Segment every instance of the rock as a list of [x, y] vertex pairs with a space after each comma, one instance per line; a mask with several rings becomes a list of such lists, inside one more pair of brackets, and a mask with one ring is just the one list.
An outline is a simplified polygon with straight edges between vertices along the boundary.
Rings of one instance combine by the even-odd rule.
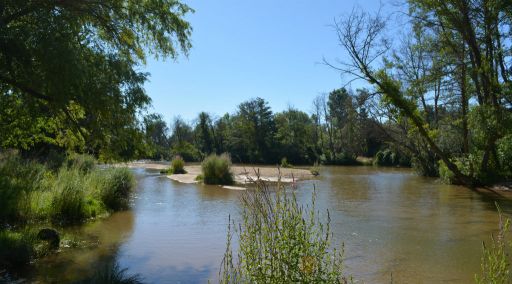
[[56, 230], [48, 228], [44, 228], [39, 231], [37, 235], [37, 238], [41, 240], [48, 241], [52, 248], [59, 248], [60, 242], [60, 238], [59, 234]]

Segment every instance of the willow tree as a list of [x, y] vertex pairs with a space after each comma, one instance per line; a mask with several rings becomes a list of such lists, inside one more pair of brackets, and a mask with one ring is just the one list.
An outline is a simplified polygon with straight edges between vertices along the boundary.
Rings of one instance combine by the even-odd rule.
[[0, 3], [0, 121], [0, 147], [28, 149], [48, 144], [75, 150], [97, 153], [108, 158], [120, 158], [136, 155], [141, 149], [137, 144], [143, 137], [138, 130], [137, 114], [150, 103], [150, 99], [145, 92], [143, 86], [148, 74], [138, 71], [148, 55], [175, 58], [181, 53], [186, 54], [191, 46], [190, 41], [191, 27], [184, 17], [193, 10], [186, 5], [174, 0], [107, 0], [101, 1], [79, 0], [74, 1], [60, 0], [42, 0], [12, 1]]
[[[490, 176], [496, 177], [510, 153], [500, 153], [500, 149], [508, 147], [501, 144], [510, 142], [511, 128], [511, 44], [512, 5], [510, 1], [488, 0], [471, 1], [467, 0], [409, 0], [408, 29], [412, 35], [398, 47], [401, 52], [392, 48], [391, 38], [386, 32], [387, 20], [380, 16], [357, 11], [335, 24], [341, 46], [349, 53], [350, 61], [331, 66], [365, 81], [374, 86], [373, 95], [383, 106], [390, 108], [407, 128], [408, 138], [417, 137], [426, 150], [453, 174], [455, 181], [469, 185], [489, 181]], [[450, 147], [444, 147], [441, 137], [460, 128], [462, 139], [450, 142]], [[443, 115], [449, 130], [442, 128]]]

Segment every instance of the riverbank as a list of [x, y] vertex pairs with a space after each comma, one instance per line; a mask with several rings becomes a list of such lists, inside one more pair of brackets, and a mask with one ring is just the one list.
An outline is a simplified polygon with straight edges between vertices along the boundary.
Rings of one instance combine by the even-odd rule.
[[[309, 180], [314, 178], [314, 176], [309, 169], [295, 168], [279, 168], [275, 166], [245, 165], [234, 165], [230, 168], [233, 174], [234, 180], [237, 185], [243, 185], [251, 183], [257, 179], [269, 182], [276, 182], [280, 181], [286, 183], [291, 183], [303, 180]], [[196, 164], [185, 166], [186, 174], [177, 174], [169, 175], [166, 177], [179, 182], [189, 184], [198, 183], [197, 178], [201, 173], [201, 165]], [[159, 170], [166, 169], [170, 166], [167, 164], [151, 162], [132, 162], [120, 165], [132, 168], [141, 168]], [[237, 187], [237, 189], [243, 189], [243, 187]]]

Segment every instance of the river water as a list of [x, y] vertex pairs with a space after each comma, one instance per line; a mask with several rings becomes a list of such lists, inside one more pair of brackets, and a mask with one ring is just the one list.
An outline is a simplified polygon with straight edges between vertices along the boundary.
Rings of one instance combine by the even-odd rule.
[[[420, 177], [407, 169], [363, 167], [323, 167], [317, 180], [300, 182], [296, 192], [300, 202], [308, 203], [315, 187], [317, 196], [317, 209], [323, 212], [330, 211], [334, 236], [337, 241], [344, 243], [346, 272], [365, 283], [408, 283], [471, 283], [480, 267], [482, 241], [489, 241], [491, 234], [496, 232], [499, 220], [494, 201], [499, 203], [506, 214], [512, 213], [512, 203], [502, 196], [477, 193], [462, 187], [444, 185], [434, 179]], [[45, 282], [64, 283], [83, 279], [114, 262], [129, 275], [138, 274], [146, 283], [206, 283], [209, 279], [215, 282], [225, 248], [227, 223], [230, 215], [236, 219], [240, 210], [238, 198], [241, 192], [218, 187], [178, 183], [147, 169], [134, 169], [138, 182], [131, 210], [114, 214], [108, 218], [79, 227], [67, 229], [67, 234], [74, 236], [80, 248], [64, 248], [60, 253], [38, 260], [27, 274], [27, 279]]]

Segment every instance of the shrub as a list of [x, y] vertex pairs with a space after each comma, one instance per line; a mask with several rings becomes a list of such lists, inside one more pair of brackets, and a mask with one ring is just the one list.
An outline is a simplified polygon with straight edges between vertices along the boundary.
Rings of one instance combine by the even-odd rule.
[[171, 167], [167, 169], [159, 171], [161, 172], [159, 173], [166, 174], [185, 174], [187, 173], [184, 168], [185, 162], [181, 156], [175, 156], [171, 162]]
[[[352, 280], [343, 277], [343, 251], [331, 247], [332, 237], [330, 229], [330, 219], [327, 213], [327, 223], [322, 223], [318, 216], [315, 207], [315, 193], [313, 193], [311, 207], [305, 207], [298, 204], [295, 193], [287, 194], [283, 188], [278, 188], [275, 194], [268, 189], [265, 183], [260, 182], [257, 189], [248, 191], [240, 198], [243, 207], [241, 224], [237, 225], [229, 223], [227, 241], [227, 246], [220, 273], [221, 283], [346, 283]], [[231, 227], [235, 228], [238, 246], [238, 260], [235, 264], [231, 247], [233, 233]]]
[[205, 159], [201, 164], [203, 180], [205, 184], [220, 185], [228, 185], [233, 184], [234, 180], [231, 171], [231, 160], [229, 154], [223, 154], [220, 156], [213, 154]]
[[116, 211], [121, 210], [128, 208], [130, 194], [134, 187], [135, 183], [135, 179], [133, 175], [128, 168], [110, 168], [105, 170], [101, 174], [103, 179], [100, 189], [100, 194], [101, 200], [105, 205], [108, 209]]
[[287, 158], [285, 157], [281, 159], [281, 167], [284, 168], [292, 168], [293, 166], [289, 163], [288, 162]]

